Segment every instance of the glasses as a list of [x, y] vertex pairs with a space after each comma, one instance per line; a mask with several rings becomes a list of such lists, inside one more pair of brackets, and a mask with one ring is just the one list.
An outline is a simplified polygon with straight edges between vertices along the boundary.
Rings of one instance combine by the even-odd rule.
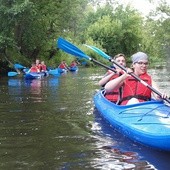
[[140, 65], [144, 65], [148, 66], [150, 64], [147, 62], [135, 62]]

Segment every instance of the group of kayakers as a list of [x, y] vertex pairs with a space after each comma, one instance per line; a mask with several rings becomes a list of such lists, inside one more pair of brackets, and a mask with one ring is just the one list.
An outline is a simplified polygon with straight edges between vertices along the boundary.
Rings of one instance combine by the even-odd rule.
[[67, 70], [67, 71], [71, 69], [69, 68], [77, 67], [77, 63], [78, 64], [76, 60], [73, 60], [70, 65], [69, 67], [64, 59], [59, 65], [58, 68]]
[[32, 63], [31, 68], [27, 71], [30, 72], [38, 73], [41, 72], [46, 72], [47, 70], [47, 66], [46, 66], [44, 61], [39, 62], [41, 61], [38, 59], [36, 59], [35, 63]]
[[[109, 70], [105, 75], [99, 82], [100, 86], [104, 87], [105, 95], [106, 98], [112, 102], [122, 105], [132, 104], [140, 102], [152, 100], [150, 99], [153, 98], [157, 100], [161, 100], [168, 97], [166, 93], [162, 93], [162, 96], [160, 96], [155, 93], [149, 88], [148, 89], [147, 84], [151, 86], [155, 89], [160, 92], [159, 88], [153, 80], [151, 76], [147, 73], [148, 65], [149, 65], [148, 58], [147, 54], [146, 54], [142, 52], [137, 52], [131, 56], [132, 62], [132, 67], [130, 68], [126, 68], [127, 72], [124, 71], [120, 69], [117, 65], [113, 64], [113, 68], [116, 72], [116, 73]], [[126, 56], [123, 54], [117, 54], [114, 58], [115, 61], [120, 65], [126, 67]], [[131, 75], [128, 73], [132, 73], [137, 76], [144, 82], [140, 82]]]
[[[47, 66], [46, 66], [44, 61], [39, 62], [41, 61], [38, 59], [36, 59], [35, 63], [32, 63], [31, 67], [28, 71], [28, 72], [32, 72], [36, 73], [35, 72], [37, 73], [42, 72], [46, 72], [47, 70]], [[65, 60], [62, 60], [58, 67], [58, 68], [67, 70], [67, 71], [71, 68], [76, 67], [78, 63], [77, 62], [76, 60], [73, 60], [70, 65], [71, 66], [68, 66]]]

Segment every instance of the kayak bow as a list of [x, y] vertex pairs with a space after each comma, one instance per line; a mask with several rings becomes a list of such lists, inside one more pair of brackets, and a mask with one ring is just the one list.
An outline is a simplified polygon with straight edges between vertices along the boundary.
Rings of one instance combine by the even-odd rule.
[[123, 106], [117, 105], [107, 100], [104, 96], [101, 90], [95, 94], [94, 99], [94, 103], [97, 109], [105, 120], [111, 124], [112, 126], [116, 128], [116, 130], [128, 137], [134, 141], [145, 145], [159, 150], [170, 151], [170, 106], [166, 105], [161, 101], [157, 101], [153, 100], [145, 102], [129, 105]]

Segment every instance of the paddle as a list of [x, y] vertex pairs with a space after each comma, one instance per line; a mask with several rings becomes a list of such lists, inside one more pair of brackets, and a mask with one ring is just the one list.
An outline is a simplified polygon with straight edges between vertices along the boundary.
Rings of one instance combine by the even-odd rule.
[[[123, 66], [118, 63], [105, 53], [101, 50], [96, 47], [87, 45], [85, 45], [97, 53], [110, 61], [126, 72], [127, 72], [127, 69]], [[133, 73], [127, 73], [129, 74], [145, 86], [147, 87], [155, 93], [161, 97], [162, 95], [161, 93], [148, 84]], [[166, 98], [162, 99], [166, 101], [169, 103], [170, 103], [170, 99]]]
[[14, 68], [16, 71], [17, 72], [14, 71], [8, 72], [8, 76], [11, 77], [19, 75], [20, 73], [19, 69], [25, 69], [26, 67], [20, 64], [13, 64]]
[[8, 72], [8, 76], [11, 77], [18, 75], [18, 73], [16, 72], [10, 71], [12, 72]]
[[14, 64], [14, 68], [17, 69], [22, 69], [26, 68], [26, 67], [20, 64]]
[[59, 36], [57, 43], [57, 47], [70, 54], [76, 56], [80, 58], [84, 58], [85, 59], [93, 62], [103, 67], [112, 71], [116, 73], [116, 70], [114, 70], [108, 66], [107, 66], [92, 58], [87, 55], [77, 47], [64, 39], [60, 37]]

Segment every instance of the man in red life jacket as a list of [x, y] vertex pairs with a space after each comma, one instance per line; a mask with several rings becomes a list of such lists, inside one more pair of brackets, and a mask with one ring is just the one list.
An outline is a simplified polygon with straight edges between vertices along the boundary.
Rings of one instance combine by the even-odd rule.
[[[161, 100], [160, 96], [159, 96], [153, 92], [147, 87], [128, 74], [129, 72], [133, 72], [132, 71], [131, 69], [127, 69], [128, 71], [120, 76], [108, 82], [105, 86], [106, 93], [117, 89], [121, 87], [123, 88], [122, 96], [120, 104], [123, 105], [132, 104], [136, 103], [150, 100], [152, 95], [156, 100]], [[138, 52], [133, 55], [132, 56], [132, 62], [133, 62], [132, 66], [134, 74], [137, 75], [137, 76], [155, 89], [159, 90], [156, 84], [152, 79], [150, 75], [147, 73], [148, 65], [148, 56], [144, 53], [142, 52]], [[162, 98], [166, 98], [168, 96], [167, 95], [163, 93], [162, 96]]]
[[63, 60], [58, 67], [58, 68], [68, 70], [68, 67], [65, 61], [66, 60]]
[[[103, 87], [104, 87], [104, 86], [107, 82], [112, 80], [120, 76], [122, 71], [120, 68], [115, 65], [113, 65], [113, 69], [117, 71], [117, 73], [114, 72], [110, 70], [108, 70], [104, 77], [99, 81], [99, 85]], [[121, 96], [121, 88], [119, 89], [114, 90], [107, 92], [105, 92], [105, 97], [110, 101], [116, 103], [118, 102]], [[117, 54], [114, 58], [115, 61], [119, 64], [125, 67], [126, 66], [126, 62], [125, 55], [121, 53], [119, 54]]]

